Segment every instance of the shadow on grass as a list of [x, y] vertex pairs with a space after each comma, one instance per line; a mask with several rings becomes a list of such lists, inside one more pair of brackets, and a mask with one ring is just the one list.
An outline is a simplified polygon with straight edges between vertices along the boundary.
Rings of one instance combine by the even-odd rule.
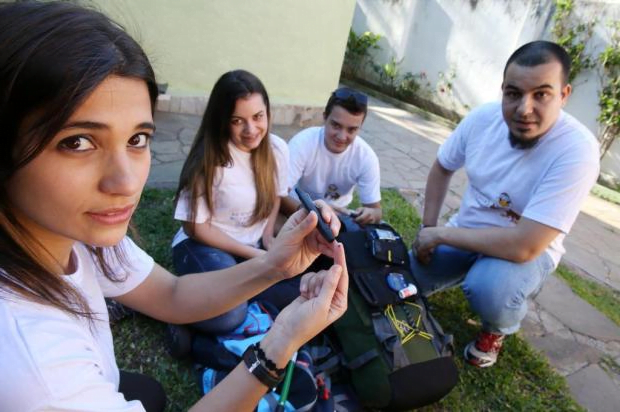
[[[456, 411], [539, 410], [576, 411], [583, 410], [571, 397], [564, 379], [552, 371], [545, 358], [536, 352], [518, 335], [507, 337], [504, 349], [497, 364], [491, 368], [483, 370], [464, 365], [461, 354], [466, 343], [473, 339], [477, 331], [476, 321], [467, 321], [474, 318], [460, 289], [456, 288], [433, 296], [430, 300], [433, 312], [446, 332], [454, 334], [457, 350], [456, 359], [460, 373], [459, 383], [449, 395], [440, 402], [421, 410], [428, 411]], [[185, 411], [199, 398], [199, 389], [190, 361], [181, 362], [171, 359], [164, 350], [164, 324], [139, 315], [112, 326], [119, 368], [146, 373], [160, 380], [168, 393], [169, 401], [168, 411]], [[154, 257], [157, 262], [170, 269], [170, 242], [179, 226], [173, 219], [173, 191], [149, 189], [145, 191], [142, 201], [133, 221], [139, 231], [143, 248]], [[382, 190], [384, 219], [394, 226], [410, 245], [420, 221], [414, 209], [394, 190]]]

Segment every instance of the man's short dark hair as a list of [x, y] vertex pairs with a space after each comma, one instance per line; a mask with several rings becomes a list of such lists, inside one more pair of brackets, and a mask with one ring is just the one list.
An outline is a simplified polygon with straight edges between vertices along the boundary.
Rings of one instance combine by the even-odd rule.
[[335, 106], [343, 107], [346, 111], [354, 115], [363, 114], [365, 119], [367, 112], [367, 101], [368, 99], [366, 95], [353, 89], [346, 87], [341, 87], [332, 92], [324, 110], [324, 117], [327, 118]]
[[562, 66], [563, 84], [567, 85], [571, 66], [571, 58], [563, 47], [553, 42], [540, 40], [528, 43], [518, 48], [509, 58], [504, 69], [504, 78], [507, 68], [511, 63], [515, 63], [521, 66], [531, 67], [555, 61], [559, 62]]

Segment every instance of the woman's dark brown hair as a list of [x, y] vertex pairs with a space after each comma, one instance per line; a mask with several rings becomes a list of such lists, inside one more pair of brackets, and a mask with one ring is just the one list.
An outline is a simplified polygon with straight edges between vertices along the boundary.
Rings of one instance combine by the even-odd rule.
[[[79, 106], [103, 80], [112, 75], [144, 80], [148, 88], [153, 109], [157, 96], [157, 86], [152, 68], [142, 49], [124, 30], [101, 13], [64, 2], [19, 2], [0, 4], [0, 136], [0, 291], [18, 295], [33, 301], [53, 306], [72, 314], [93, 318], [85, 299], [67, 282], [41, 264], [41, 254], [46, 253], [44, 248], [20, 223], [12, 211], [12, 206], [7, 194], [7, 183], [16, 171], [30, 162], [41, 152]], [[105, 263], [103, 248], [89, 248], [107, 277], [116, 280]]]

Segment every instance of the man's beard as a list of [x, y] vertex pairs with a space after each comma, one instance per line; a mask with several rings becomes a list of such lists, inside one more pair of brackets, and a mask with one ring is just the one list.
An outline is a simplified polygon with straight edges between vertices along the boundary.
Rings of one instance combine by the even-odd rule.
[[533, 138], [528, 139], [516, 136], [509, 130], [509, 140], [512, 148], [521, 150], [525, 150], [530, 149], [536, 145], [542, 136], [538, 136]]

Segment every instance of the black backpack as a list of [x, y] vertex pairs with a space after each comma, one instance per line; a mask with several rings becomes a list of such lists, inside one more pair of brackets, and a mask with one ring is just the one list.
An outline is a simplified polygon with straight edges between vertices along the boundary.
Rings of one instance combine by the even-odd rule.
[[[203, 395], [228, 375], [241, 361], [241, 357], [228, 349], [216, 336], [201, 333], [186, 326], [178, 325], [168, 325], [166, 335], [166, 346], [169, 354], [176, 359], [181, 359], [189, 356], [194, 363], [194, 367], [198, 384]], [[332, 396], [333, 389], [328, 374], [324, 371], [315, 370], [313, 354], [327, 350], [314, 346], [310, 352], [308, 347], [303, 347], [299, 350], [293, 371], [292, 379], [288, 394], [288, 402], [297, 412], [327, 412], [356, 410], [345, 407], [352, 402], [346, 394], [338, 392], [338, 399]], [[282, 393], [282, 383], [273, 391], [269, 391], [262, 399], [262, 410], [276, 411], [279, 393]], [[258, 305], [263, 313], [269, 314], [271, 318], [275, 318], [278, 312], [276, 308], [263, 300]]]
[[452, 356], [454, 351], [452, 336], [444, 333], [439, 324], [432, 316], [425, 298], [414, 292], [417, 286], [410, 270], [409, 258], [406, 247], [400, 235], [389, 224], [367, 225], [365, 230], [341, 233], [338, 239], [344, 244], [350, 278], [348, 310], [332, 327], [332, 335], [341, 353], [339, 357], [345, 373], [360, 401], [365, 407], [388, 410], [408, 410], [436, 402], [450, 392], [458, 380], [458, 372]]

